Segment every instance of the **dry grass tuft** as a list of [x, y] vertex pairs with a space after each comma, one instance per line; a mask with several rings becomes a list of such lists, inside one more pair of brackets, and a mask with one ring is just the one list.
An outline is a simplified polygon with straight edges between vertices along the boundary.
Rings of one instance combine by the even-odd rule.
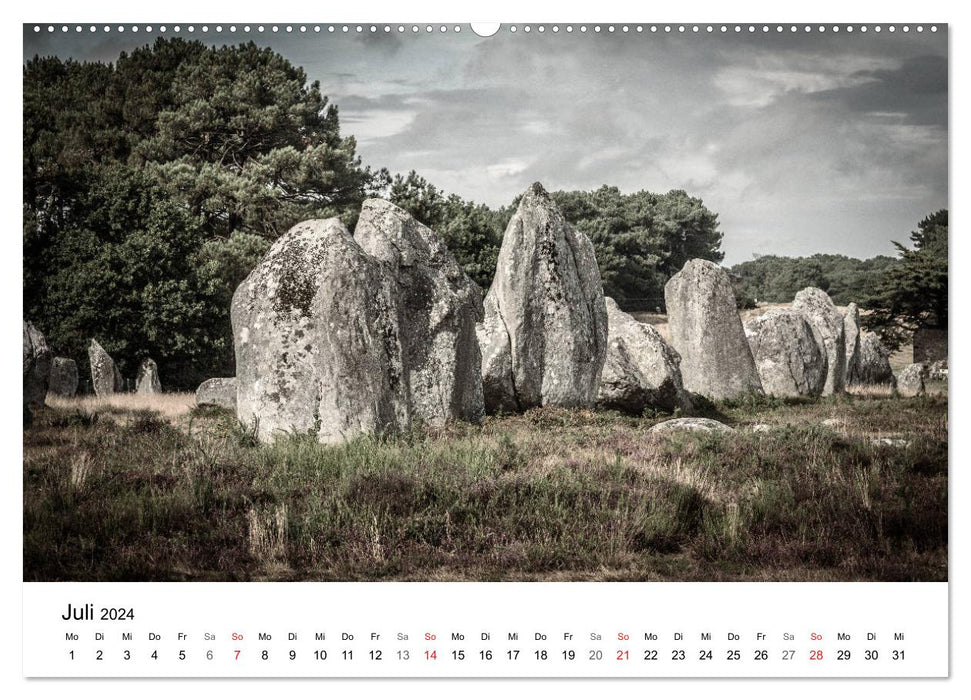
[[70, 479], [72, 487], [77, 491], [82, 491], [92, 468], [92, 460], [89, 454], [85, 452], [76, 455], [71, 459], [70, 466]]
[[881, 397], [890, 397], [895, 394], [895, 390], [889, 385], [867, 385], [851, 384], [846, 387], [847, 393], [855, 396], [876, 398]]
[[100, 397], [93, 395], [70, 397], [63, 397], [48, 393], [46, 404], [55, 409], [67, 411], [75, 411], [91, 415], [98, 413], [118, 414], [122, 415], [138, 411], [154, 411], [170, 421], [176, 420], [187, 414], [195, 405], [195, 395], [189, 392], [180, 393], [145, 394], [131, 393], [117, 393], [109, 397]]
[[249, 551], [255, 559], [265, 564], [274, 564], [284, 562], [286, 558], [287, 530], [287, 509], [285, 503], [263, 509], [251, 508], [247, 514]]

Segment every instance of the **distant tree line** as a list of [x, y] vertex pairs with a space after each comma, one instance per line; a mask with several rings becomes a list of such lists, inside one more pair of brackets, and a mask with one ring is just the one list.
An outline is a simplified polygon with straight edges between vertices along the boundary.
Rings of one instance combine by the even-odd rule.
[[[178, 39], [159, 39], [152, 45], [123, 54], [113, 64], [35, 57], [24, 65], [24, 314], [45, 333], [55, 352], [78, 359], [84, 376], [87, 339], [96, 336], [129, 377], [145, 355], [156, 360], [167, 388], [192, 388], [206, 377], [234, 372], [229, 312], [233, 291], [277, 237], [303, 219], [338, 216], [352, 228], [365, 198], [385, 195], [441, 234], [469, 275], [485, 290], [491, 282], [502, 234], [517, 202], [496, 210], [441, 191], [415, 173], [397, 176], [362, 165], [353, 137], [340, 134], [338, 111], [303, 71], [270, 49], [251, 43], [217, 48]], [[631, 309], [663, 306], [663, 283], [688, 257], [722, 258], [717, 216], [684, 192], [621, 194], [617, 188], [603, 187], [595, 192], [554, 192], [569, 219], [593, 239], [607, 292]]]
[[855, 301], [865, 312], [861, 319], [864, 327], [876, 331], [888, 348], [895, 349], [908, 342], [918, 328], [948, 329], [948, 210], [942, 209], [924, 218], [910, 236], [911, 247], [894, 241], [899, 257], [881, 256], [860, 260], [841, 255], [819, 254], [807, 257], [759, 256], [731, 267], [740, 306], [754, 306], [755, 302], [790, 302], [800, 289], [809, 286], [821, 287], [839, 306]]
[[790, 302], [799, 290], [810, 286], [819, 288], [827, 292], [836, 304], [843, 305], [853, 302], [859, 304], [877, 291], [882, 279], [888, 270], [897, 266], [898, 260], [889, 256], [879, 256], [862, 260], [836, 254], [817, 254], [807, 257], [791, 257], [772, 255], [757, 255], [753, 259], [732, 266], [730, 270], [736, 277], [736, 285], [740, 295], [748, 301], [775, 303]]

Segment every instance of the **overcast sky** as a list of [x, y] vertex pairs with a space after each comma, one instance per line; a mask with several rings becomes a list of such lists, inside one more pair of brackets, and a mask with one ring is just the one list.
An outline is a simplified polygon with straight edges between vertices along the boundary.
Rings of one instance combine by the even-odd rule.
[[[257, 43], [271, 46], [302, 67], [340, 109], [342, 132], [356, 136], [364, 162], [400, 173], [414, 169], [442, 189], [495, 206], [507, 203], [534, 180], [551, 189], [590, 189], [609, 183], [624, 191], [685, 189], [719, 214], [728, 265], [767, 253], [791, 255], [833, 252], [859, 257], [893, 253], [890, 239], [904, 240], [923, 216], [947, 205], [947, 36], [945, 27], [934, 33], [838, 33], [644, 34], [502, 32], [486, 40], [464, 28], [460, 34], [249, 34]], [[24, 57], [53, 54], [85, 60], [114, 60], [120, 51], [150, 41], [146, 34], [35, 34], [25, 26]], [[210, 43], [234, 43], [246, 36], [186, 34]]]

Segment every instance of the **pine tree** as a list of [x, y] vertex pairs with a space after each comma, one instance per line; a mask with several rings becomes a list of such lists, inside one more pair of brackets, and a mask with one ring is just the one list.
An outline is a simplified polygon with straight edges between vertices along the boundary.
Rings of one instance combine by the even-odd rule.
[[198, 42], [162, 39], [122, 56], [114, 65], [35, 57], [24, 66], [24, 314], [42, 328], [56, 351], [76, 358], [84, 374], [86, 338], [97, 337], [129, 375], [143, 355], [152, 355], [168, 388], [192, 388], [205, 377], [233, 372], [229, 309], [232, 292], [274, 240], [293, 225], [308, 218], [339, 216], [352, 224], [364, 199], [386, 187], [388, 174], [362, 167], [354, 138], [341, 136], [337, 110], [305, 74], [277, 53], [251, 44], [208, 48]]
[[878, 333], [888, 347], [895, 349], [909, 340], [917, 329], [923, 327], [947, 329], [948, 320], [948, 210], [942, 209], [924, 218], [910, 237], [912, 249], [894, 241], [899, 254], [899, 265], [889, 271], [877, 292], [863, 304], [872, 311], [863, 317], [864, 326]]

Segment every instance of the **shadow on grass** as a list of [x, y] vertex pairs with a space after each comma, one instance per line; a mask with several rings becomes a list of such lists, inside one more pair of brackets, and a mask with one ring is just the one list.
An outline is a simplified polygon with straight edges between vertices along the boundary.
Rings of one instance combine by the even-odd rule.
[[[395, 436], [361, 437], [340, 445], [320, 445], [312, 434], [294, 434], [264, 446], [227, 411], [196, 409], [177, 423], [137, 409], [116, 417], [43, 409], [24, 433], [24, 580], [600, 580], [945, 580], [947, 576], [947, 404], [945, 398], [783, 400], [762, 397], [700, 405], [700, 415], [738, 424], [757, 419], [776, 423], [772, 431], [656, 438], [646, 432], [659, 418], [588, 410], [538, 409], [519, 416], [489, 417], [482, 426], [455, 424]], [[877, 430], [906, 436], [899, 445], [875, 444], [868, 434]], [[845, 421], [843, 432], [820, 425], [820, 418], [837, 411]]]

